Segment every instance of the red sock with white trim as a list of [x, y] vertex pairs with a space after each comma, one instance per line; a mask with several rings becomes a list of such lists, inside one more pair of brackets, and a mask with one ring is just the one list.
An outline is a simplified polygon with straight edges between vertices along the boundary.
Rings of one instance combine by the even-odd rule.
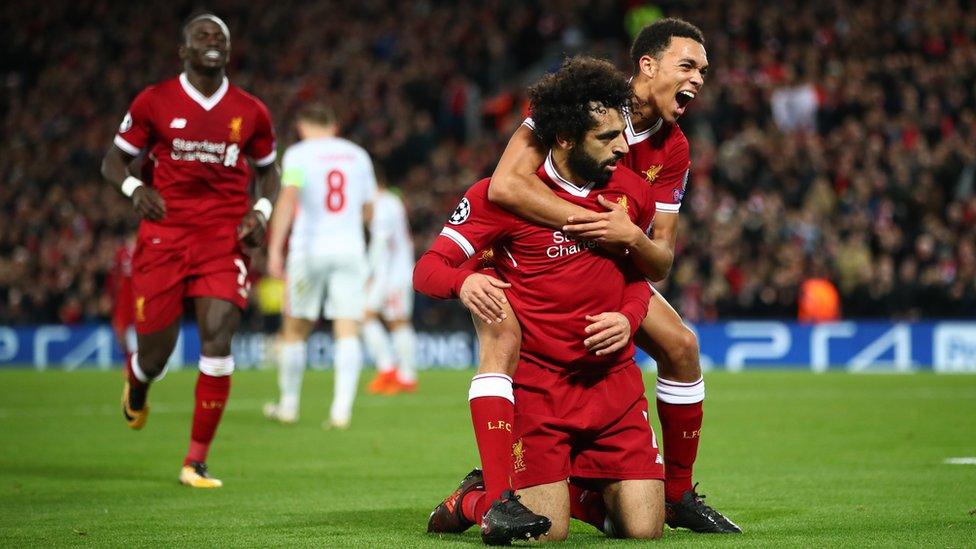
[[469, 403], [474, 431], [482, 466], [485, 485], [484, 496], [476, 500], [469, 500], [469, 505], [465, 506], [462, 501], [462, 509], [470, 508], [472, 515], [466, 517], [474, 522], [478, 523], [493, 501], [499, 498], [505, 490], [511, 489], [511, 477], [512, 426], [514, 419], [514, 398], [511, 378], [503, 374], [478, 374], [472, 380], [469, 392]]
[[657, 409], [662, 429], [663, 454], [665, 465], [665, 499], [669, 502], [680, 501], [684, 492], [693, 489], [692, 479], [693, 467], [697, 457], [703, 415], [704, 385], [702, 378], [692, 383], [675, 382], [658, 377], [656, 386], [657, 398]]
[[184, 465], [194, 462], [206, 462], [210, 446], [222, 416], [230, 392], [231, 380], [230, 374], [234, 371], [234, 360], [232, 356], [222, 357], [209, 357], [201, 356], [199, 366], [200, 371], [195, 390], [195, 403], [189, 449], [184, 461]]

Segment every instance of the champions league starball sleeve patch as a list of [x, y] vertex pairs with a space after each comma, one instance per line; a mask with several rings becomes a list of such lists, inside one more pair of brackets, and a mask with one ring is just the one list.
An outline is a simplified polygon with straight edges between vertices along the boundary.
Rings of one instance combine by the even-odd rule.
[[460, 202], [447, 221], [453, 225], [459, 225], [465, 222], [469, 218], [471, 211], [470, 201], [465, 196]]

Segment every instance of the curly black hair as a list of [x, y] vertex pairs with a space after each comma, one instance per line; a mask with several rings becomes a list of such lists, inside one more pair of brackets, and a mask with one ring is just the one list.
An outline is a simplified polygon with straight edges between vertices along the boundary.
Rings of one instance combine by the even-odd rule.
[[646, 55], [657, 58], [667, 49], [673, 37], [689, 38], [703, 45], [705, 41], [703, 33], [697, 26], [678, 18], [666, 18], [657, 21], [643, 28], [633, 42], [631, 50], [631, 60], [636, 68], [640, 58]]
[[629, 83], [613, 65], [605, 60], [584, 56], [579, 56], [566, 59], [558, 71], [546, 75], [528, 90], [531, 114], [535, 126], [534, 131], [545, 147], [555, 146], [557, 136], [577, 142], [597, 124], [592, 115], [595, 103], [604, 108], [622, 110], [628, 106], [632, 93]]

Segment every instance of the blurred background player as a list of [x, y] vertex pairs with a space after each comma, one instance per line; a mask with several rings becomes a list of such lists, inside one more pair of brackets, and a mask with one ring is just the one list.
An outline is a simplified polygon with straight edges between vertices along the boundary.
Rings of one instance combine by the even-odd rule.
[[125, 357], [125, 364], [131, 360], [131, 354], [135, 352], [135, 347], [129, 336], [129, 329], [135, 326], [135, 306], [132, 287], [132, 264], [136, 240], [136, 234], [129, 234], [120, 243], [116, 251], [113, 262], [113, 267], [106, 282], [112, 297], [112, 308], [111, 325], [117, 342]]
[[384, 178], [380, 177], [370, 228], [369, 256], [370, 278], [367, 288], [367, 300], [363, 332], [363, 338], [377, 368], [377, 374], [368, 387], [369, 392], [376, 394], [394, 394], [401, 391], [412, 392], [416, 390], [416, 337], [411, 319], [414, 297], [412, 274], [414, 263], [414, 250], [405, 208], [399, 193], [387, 186]]
[[[643, 28], [633, 41], [631, 52], [634, 74], [631, 80], [634, 101], [626, 117], [626, 134], [630, 150], [623, 163], [642, 176], [655, 193], [657, 212], [649, 239], [622, 215], [619, 207], [604, 203], [611, 212], [599, 214], [582, 210], [558, 198], [534, 175], [547, 153], [533, 133], [529, 119], [513, 136], [492, 177], [488, 198], [515, 213], [538, 223], [557, 228], [578, 239], [595, 241], [613, 250], [625, 251], [650, 280], [659, 281], [667, 277], [673, 264], [680, 207], [685, 194], [690, 170], [689, 143], [676, 122], [701, 91], [708, 68], [703, 35], [699, 28], [681, 19], [665, 18]], [[658, 362], [657, 407], [661, 423], [665, 463], [668, 525], [700, 532], [739, 533], [741, 528], [702, 501], [691, 481], [700, 439], [705, 391], [696, 336], [659, 292], [653, 293], [648, 314], [634, 340]]]
[[[349, 425], [363, 359], [359, 330], [365, 307], [365, 287], [368, 274], [364, 225], [370, 221], [377, 188], [372, 162], [367, 152], [356, 144], [339, 137], [336, 114], [326, 105], [311, 103], [299, 110], [296, 125], [300, 141], [287, 149], [283, 159], [283, 187], [270, 230], [268, 264], [269, 275], [286, 279], [286, 299], [279, 349], [279, 402], [265, 404], [264, 412], [267, 417], [286, 423], [298, 421], [301, 386], [307, 359], [307, 340], [318, 318], [323, 315], [333, 321], [335, 379], [333, 400], [327, 427], [345, 428]], [[287, 264], [285, 260], [285, 243], [289, 230]]]
[[[261, 101], [229, 83], [225, 73], [230, 51], [230, 33], [221, 18], [209, 13], [191, 17], [183, 27], [179, 52], [185, 71], [177, 77], [146, 88], [134, 99], [102, 164], [102, 176], [132, 199], [134, 208], [142, 220], [133, 259], [133, 286], [137, 349], [127, 364], [123, 398], [123, 414], [131, 429], [142, 429], [148, 416], [147, 393], [152, 382], [161, 379], [178, 337], [184, 297], [193, 299], [201, 345], [190, 445], [178, 479], [185, 485], [201, 488], [221, 487], [222, 482], [209, 476], [205, 462], [230, 391], [230, 375], [235, 371], [230, 341], [238, 327], [248, 295], [246, 248], [261, 245], [278, 186], [274, 132], [268, 110]], [[155, 162], [151, 187], [130, 173], [127, 164], [148, 147]], [[251, 208], [248, 190], [254, 161], [255, 182], [261, 197]]]

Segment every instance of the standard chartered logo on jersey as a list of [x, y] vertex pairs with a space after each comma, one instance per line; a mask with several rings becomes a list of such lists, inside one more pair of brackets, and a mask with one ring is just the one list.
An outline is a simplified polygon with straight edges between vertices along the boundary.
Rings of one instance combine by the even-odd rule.
[[224, 142], [197, 141], [175, 138], [172, 142], [171, 159], [179, 161], [195, 161], [216, 164], [221, 164], [231, 168], [237, 164], [240, 153], [239, 145], [235, 143], [229, 145]]
[[567, 257], [575, 254], [595, 248], [598, 245], [592, 241], [577, 241], [561, 231], [552, 232], [553, 244], [546, 249], [546, 253], [549, 258]]

